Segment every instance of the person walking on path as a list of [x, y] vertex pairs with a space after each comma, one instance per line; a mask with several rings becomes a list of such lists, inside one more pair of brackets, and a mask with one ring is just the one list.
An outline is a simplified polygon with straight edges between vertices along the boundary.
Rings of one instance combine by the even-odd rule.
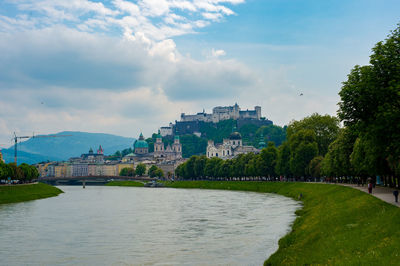
[[395, 202], [397, 203], [398, 202], [398, 198], [399, 192], [400, 191], [397, 190], [393, 191], [393, 194], [395, 198]]
[[371, 181], [368, 183], [368, 190], [369, 194], [372, 194], [372, 191], [373, 185]]

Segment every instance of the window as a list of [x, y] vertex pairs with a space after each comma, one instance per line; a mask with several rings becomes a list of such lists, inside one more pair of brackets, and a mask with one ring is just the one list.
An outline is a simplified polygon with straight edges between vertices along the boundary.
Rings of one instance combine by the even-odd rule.
[[218, 153], [216, 153], [216, 157], [218, 157]]

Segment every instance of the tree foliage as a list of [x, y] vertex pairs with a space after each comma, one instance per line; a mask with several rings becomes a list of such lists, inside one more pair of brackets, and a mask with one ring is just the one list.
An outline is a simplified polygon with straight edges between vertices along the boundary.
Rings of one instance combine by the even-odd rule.
[[317, 142], [318, 150], [319, 155], [323, 156], [327, 153], [330, 143], [335, 140], [339, 132], [339, 119], [333, 116], [325, 115], [323, 116], [316, 113], [299, 121], [292, 121], [287, 129], [287, 133], [288, 139], [299, 131], [307, 129], [313, 131], [315, 135], [315, 141]]
[[341, 98], [339, 105], [339, 117], [344, 123], [348, 127], [357, 134], [358, 138], [355, 144], [351, 161], [357, 173], [384, 174], [389, 169], [395, 174], [400, 161], [400, 55], [400, 27], [399, 27], [391, 33], [385, 41], [378, 42], [372, 50], [372, 54], [370, 57], [370, 64], [366, 66], [355, 66], [344, 83], [339, 94]]
[[137, 176], [143, 176], [146, 172], [146, 165], [141, 163], [140, 163], [136, 166], [135, 172]]
[[32, 165], [29, 165], [25, 163], [20, 164], [22, 165], [17, 166], [13, 163], [6, 164], [2, 162], [0, 162], [0, 179], [8, 179], [9, 177], [12, 179], [19, 180], [22, 182], [29, 182], [39, 177], [39, 173], [36, 167]]
[[121, 176], [135, 176], [135, 170], [131, 167], [126, 167], [122, 169], [121, 170], [119, 174]]

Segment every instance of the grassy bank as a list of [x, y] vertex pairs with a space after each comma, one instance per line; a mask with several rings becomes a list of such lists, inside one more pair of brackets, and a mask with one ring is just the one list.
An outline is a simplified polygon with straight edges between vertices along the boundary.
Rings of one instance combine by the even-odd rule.
[[144, 185], [144, 183], [136, 181], [112, 181], [108, 183], [107, 182], [106, 186], [122, 186], [139, 187], [143, 187]]
[[61, 189], [42, 183], [36, 184], [17, 185], [7, 186], [0, 186], [0, 204], [9, 203], [13, 203], [26, 201], [56, 196], [61, 193], [63, 193]]
[[293, 224], [291, 232], [279, 241], [279, 249], [266, 261], [264, 265], [279, 265], [284, 264], [289, 265], [320, 264], [349, 265], [400, 265], [400, 209], [360, 191], [347, 187], [324, 184], [300, 183], [223, 182], [188, 181], [169, 183], [168, 186], [178, 188], [193, 188], [238, 190], [275, 193], [297, 199], [300, 193], [302, 194], [303, 208], [297, 212], [298, 217]]

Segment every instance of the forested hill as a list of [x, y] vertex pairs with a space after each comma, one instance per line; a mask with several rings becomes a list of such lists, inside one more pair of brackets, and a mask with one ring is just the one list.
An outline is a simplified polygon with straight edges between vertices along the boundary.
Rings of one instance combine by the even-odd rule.
[[[75, 132], [73, 131], [65, 131], [53, 135], [60, 136], [66, 136], [64, 137], [32, 138], [18, 144], [18, 164], [25, 162], [31, 164], [46, 160], [55, 160], [60, 161], [69, 159], [71, 157], [78, 157], [83, 153], [87, 153], [91, 147], [96, 152], [100, 144], [104, 150], [104, 154], [112, 154], [119, 150], [132, 146], [135, 139], [108, 134], [100, 133]], [[14, 145], [8, 149], [3, 149], [2, 152], [7, 163], [14, 161]]]
[[[228, 138], [232, 131], [236, 126], [236, 121], [232, 120], [226, 120], [215, 124], [213, 123], [203, 123], [200, 128], [201, 138], [194, 135], [181, 135], [180, 140], [182, 144], [183, 156], [184, 158], [188, 158], [193, 155], [205, 154], [208, 140], [214, 140], [215, 143], [222, 143], [224, 138]], [[286, 140], [286, 127], [282, 127], [273, 125], [261, 126], [261, 127], [251, 124], [247, 124], [235, 130], [241, 133], [244, 145], [251, 145], [258, 148], [260, 140], [263, 139], [265, 143], [272, 140], [278, 147], [284, 141]], [[145, 139], [149, 144], [150, 152], [153, 151], [156, 134], [153, 134], [152, 138]], [[163, 138], [163, 143], [173, 143], [173, 136], [168, 136]]]

